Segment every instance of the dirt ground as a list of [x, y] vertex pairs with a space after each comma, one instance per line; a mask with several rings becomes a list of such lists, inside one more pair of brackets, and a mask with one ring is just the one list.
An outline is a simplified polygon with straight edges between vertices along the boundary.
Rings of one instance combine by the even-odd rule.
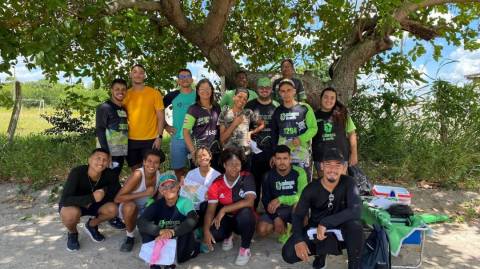
[[[107, 238], [103, 243], [93, 243], [80, 228], [80, 251], [72, 253], [66, 252], [66, 231], [60, 222], [56, 202], [48, 203], [51, 190], [47, 189], [32, 193], [22, 191], [17, 185], [2, 183], [0, 189], [0, 268], [106, 268], [149, 268], [138, 258], [139, 246], [139, 237], [137, 233], [137, 243], [133, 252], [126, 254], [119, 252], [119, 247], [125, 235], [123, 231], [113, 230], [109, 225], [102, 225], [101, 230]], [[434, 233], [426, 239], [423, 268], [480, 268], [480, 225], [477, 221], [467, 223], [448, 223], [432, 225]], [[480, 195], [472, 192], [421, 189], [414, 192], [413, 203], [418, 211], [437, 213], [457, 214], [461, 203], [480, 199]], [[255, 238], [252, 244], [252, 258], [246, 268], [311, 268], [311, 264], [302, 263], [290, 265], [283, 262], [281, 256], [281, 246], [274, 237], [264, 239]], [[204, 254], [176, 268], [190, 268], [194, 269], [211, 268], [221, 269], [238, 267], [233, 264], [238, 250], [238, 240], [236, 240], [234, 249], [227, 252], [217, 249], [212, 253]], [[415, 261], [419, 248], [407, 248], [401, 252], [401, 257], [393, 259], [394, 263]], [[328, 268], [346, 268], [346, 256], [328, 256]]]

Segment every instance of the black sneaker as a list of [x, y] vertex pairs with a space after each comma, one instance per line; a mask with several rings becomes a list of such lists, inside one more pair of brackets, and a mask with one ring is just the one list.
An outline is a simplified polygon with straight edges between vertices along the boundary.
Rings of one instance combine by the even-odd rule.
[[175, 269], [176, 267], [176, 265], [174, 264], [170, 265], [168, 265], [163, 268], [165, 269]]
[[134, 237], [131, 237], [127, 236], [125, 240], [122, 244], [120, 248], [120, 251], [123, 252], [131, 252], [133, 248], [134, 244]]
[[90, 237], [94, 242], [101, 242], [105, 240], [105, 238], [98, 230], [98, 226], [93, 227], [89, 225], [89, 224], [91, 220], [90, 218], [85, 224], [84, 227], [85, 231]]
[[326, 263], [326, 256], [320, 257], [322, 256], [315, 256], [312, 267], [315, 269], [325, 269], [327, 268]]
[[116, 217], [108, 221], [108, 222], [110, 225], [112, 227], [118, 230], [123, 230], [127, 227], [126, 226], [119, 217]]
[[161, 269], [161, 266], [159, 265], [150, 265], [150, 269]]
[[76, 233], [72, 233], [68, 232], [67, 243], [67, 251], [71, 251], [70, 252], [79, 250], [80, 249], [80, 245], [78, 241], [78, 232]]

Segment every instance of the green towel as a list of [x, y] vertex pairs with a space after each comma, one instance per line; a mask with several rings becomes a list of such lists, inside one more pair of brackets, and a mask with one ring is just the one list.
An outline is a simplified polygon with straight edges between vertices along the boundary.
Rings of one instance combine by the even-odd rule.
[[391, 253], [394, 256], [398, 256], [403, 240], [409, 237], [413, 233], [418, 230], [425, 228], [427, 228], [426, 223], [420, 215], [415, 215], [409, 218], [412, 225], [408, 226], [402, 223], [398, 223], [392, 222], [392, 218], [388, 212], [382, 209], [370, 207], [367, 201], [363, 201], [362, 216], [362, 220], [365, 224], [369, 225], [378, 224], [382, 226], [385, 230], [389, 238]]

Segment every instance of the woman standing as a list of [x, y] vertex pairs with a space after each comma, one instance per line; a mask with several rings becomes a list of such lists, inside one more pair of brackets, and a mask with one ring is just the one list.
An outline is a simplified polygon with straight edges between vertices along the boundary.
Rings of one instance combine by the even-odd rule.
[[316, 135], [313, 139], [313, 143], [312, 147], [315, 166], [318, 173], [320, 170], [320, 163], [322, 160], [323, 153], [330, 148], [337, 148], [343, 154], [345, 163], [346, 161], [351, 167], [358, 163], [356, 128], [346, 108], [341, 102], [337, 100], [337, 94], [334, 88], [330, 87], [323, 90], [321, 94], [321, 108], [315, 112], [316, 120], [317, 118], [318, 131]]
[[249, 172], [242, 171], [242, 163], [243, 155], [240, 148], [228, 148], [221, 154], [221, 161], [225, 169], [225, 174], [218, 177], [209, 188], [208, 193], [208, 205], [204, 220], [203, 233], [204, 231], [204, 242], [212, 251], [214, 242], [223, 241], [222, 250], [227, 251], [233, 248], [233, 232], [240, 235], [241, 239], [241, 246], [234, 264], [242, 266], [247, 264], [251, 256], [250, 249], [251, 241], [255, 231], [256, 220], [253, 209], [254, 201], [256, 197], [255, 188], [255, 182], [253, 177]]
[[[196, 86], [196, 101], [188, 110], [184, 120], [183, 129], [184, 140], [192, 158], [194, 155], [195, 149], [204, 146], [210, 149], [212, 156], [211, 164], [218, 172], [221, 167], [218, 162], [218, 160], [221, 150], [219, 139], [219, 130], [218, 119], [221, 111], [219, 106], [214, 102], [214, 88], [211, 82], [207, 79], [201, 79]], [[195, 165], [191, 161], [192, 169]]]

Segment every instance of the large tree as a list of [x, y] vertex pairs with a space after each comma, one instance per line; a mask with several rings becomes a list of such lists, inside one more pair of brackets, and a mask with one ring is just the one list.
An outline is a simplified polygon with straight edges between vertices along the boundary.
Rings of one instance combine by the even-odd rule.
[[[340, 91], [344, 100], [352, 96], [358, 73], [381, 72], [388, 81], [403, 80], [420, 80], [420, 75], [412, 66], [412, 61], [426, 52], [425, 46], [433, 46], [434, 56], [437, 60], [441, 55], [442, 47], [434, 42], [442, 37], [449, 43], [472, 50], [480, 48], [478, 40], [478, 15], [480, 11], [480, 0], [337, 0], [319, 1], [299, 0], [295, 1], [275, 0], [212, 0], [208, 1], [176, 0], [143, 1], [129, 0], [78, 0], [74, 1], [56, 0], [27, 0], [21, 1], [5, 0], [0, 3], [0, 71], [7, 72], [20, 55], [25, 57], [29, 68], [41, 67], [49, 78], [56, 78], [61, 70], [67, 76], [92, 77], [97, 86], [115, 76], [126, 76], [130, 64], [141, 61], [147, 67], [150, 83], [159, 86], [171, 87], [169, 78], [181, 67], [192, 61], [205, 60], [212, 70], [231, 81], [234, 74], [241, 67], [239, 59], [244, 58], [247, 62], [245, 68], [253, 72], [260, 72], [273, 66], [277, 67], [282, 58], [291, 57], [305, 61], [307, 65], [325, 61], [331, 64], [329, 81], [322, 81], [314, 76], [306, 74], [302, 77], [310, 100], [317, 100], [318, 90], [327, 85], [332, 85]], [[403, 53], [391, 49], [397, 45], [404, 32], [409, 33], [415, 44], [409, 52]]]

